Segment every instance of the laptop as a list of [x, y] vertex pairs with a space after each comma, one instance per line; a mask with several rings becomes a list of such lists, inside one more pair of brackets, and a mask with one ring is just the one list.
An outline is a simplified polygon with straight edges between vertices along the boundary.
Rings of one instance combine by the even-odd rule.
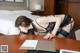
[[55, 44], [55, 40], [54, 42], [50, 41], [42, 40], [25, 40], [21, 46], [20, 49], [32, 50], [36, 50], [49, 51], [56, 52]]
[[76, 51], [68, 50], [62, 49], [61, 48], [60, 53], [80, 53], [80, 51]]

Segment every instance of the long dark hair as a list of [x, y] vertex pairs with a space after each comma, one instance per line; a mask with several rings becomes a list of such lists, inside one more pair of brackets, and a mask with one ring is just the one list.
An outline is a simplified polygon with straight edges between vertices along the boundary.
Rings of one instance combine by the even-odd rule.
[[32, 24], [32, 20], [31, 19], [26, 17], [27, 16], [20, 16], [16, 19], [15, 24], [16, 27], [22, 26], [23, 21], [25, 23], [24, 27], [26, 27], [30, 25], [31, 22]]

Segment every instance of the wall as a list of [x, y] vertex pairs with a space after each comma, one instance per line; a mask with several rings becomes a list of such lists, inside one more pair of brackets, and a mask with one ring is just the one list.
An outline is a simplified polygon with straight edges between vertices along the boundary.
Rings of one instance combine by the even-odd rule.
[[75, 25], [74, 23], [76, 29], [76, 27], [80, 27], [80, 0], [69, 0], [68, 5], [68, 13], [72, 15], [74, 19], [75, 23]]
[[[30, 9], [30, 10], [34, 8], [33, 6], [35, 6], [35, 4], [40, 4], [42, 6], [42, 11], [44, 6], [44, 0], [24, 0], [24, 2], [20, 2], [20, 3], [19, 2], [0, 2], [0, 10], [27, 10], [27, 9]], [[32, 8], [30, 9], [30, 8]]]
[[75, 29], [76, 27], [80, 27], [80, 0], [57, 0], [58, 6], [56, 3], [57, 7], [56, 10], [56, 14], [62, 14], [60, 13], [64, 14], [62, 13], [69, 14], [73, 17], [75, 22], [74, 25]]
[[[27, 9], [26, 4], [26, 2], [21, 2], [23, 3], [19, 2], [21, 3], [17, 2], [0, 2], [0, 10], [26, 10]], [[26, 0], [24, 0], [24, 1], [25, 1]]]

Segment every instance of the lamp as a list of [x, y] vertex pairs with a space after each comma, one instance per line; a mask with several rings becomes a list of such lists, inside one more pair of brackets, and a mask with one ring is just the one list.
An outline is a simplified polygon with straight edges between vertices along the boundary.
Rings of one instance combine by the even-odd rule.
[[31, 14], [36, 15], [41, 15], [43, 13], [42, 8], [43, 7], [39, 4], [35, 4], [32, 10], [33, 13]]
[[35, 1], [31, 0], [27, 0], [28, 3], [27, 8], [28, 6], [28, 10], [32, 11], [32, 14], [37, 15], [39, 15], [43, 13], [44, 9], [44, 2], [43, 1], [45, 0], [33, 0]]
[[33, 11], [41, 11], [41, 5], [39, 4], [34, 4], [30, 6], [30, 10]]
[[41, 9], [41, 5], [37, 4], [35, 5], [34, 6], [34, 10], [36, 11], [40, 11]]
[[44, 0], [26, 0], [27, 2], [27, 4], [28, 10], [33, 11], [43, 11], [44, 9]]

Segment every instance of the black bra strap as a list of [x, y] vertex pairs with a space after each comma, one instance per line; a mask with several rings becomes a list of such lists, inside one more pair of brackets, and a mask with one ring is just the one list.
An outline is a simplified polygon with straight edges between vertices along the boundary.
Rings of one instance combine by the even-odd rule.
[[49, 24], [46, 29], [46, 32], [50, 32], [51, 34], [51, 32], [54, 28], [55, 24], [55, 22], [49, 22]]

